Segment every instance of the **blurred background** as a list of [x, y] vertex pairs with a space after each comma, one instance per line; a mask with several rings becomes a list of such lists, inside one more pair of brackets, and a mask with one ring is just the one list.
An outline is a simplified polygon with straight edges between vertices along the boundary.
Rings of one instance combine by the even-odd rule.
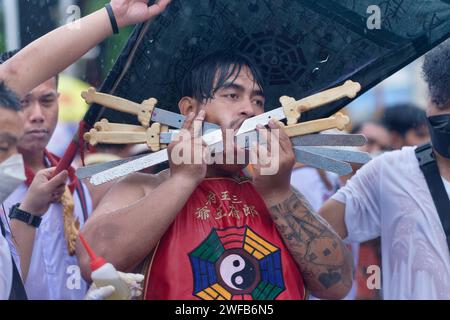
[[[0, 49], [2, 52], [23, 47], [39, 37], [59, 26], [68, 23], [77, 14], [83, 16], [87, 15], [101, 8], [109, 1], [102, 0], [0, 0]], [[84, 56], [78, 63], [67, 70], [66, 74], [74, 76], [95, 86], [100, 84], [110, 69], [132, 30], [132, 29], [121, 30], [120, 34], [110, 38]]]

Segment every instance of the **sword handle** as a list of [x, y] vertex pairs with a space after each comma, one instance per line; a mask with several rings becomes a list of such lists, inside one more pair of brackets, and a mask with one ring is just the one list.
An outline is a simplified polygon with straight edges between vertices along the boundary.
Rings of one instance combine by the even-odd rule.
[[337, 114], [328, 118], [310, 121], [289, 126], [284, 127], [284, 131], [286, 132], [289, 137], [292, 137], [314, 133], [335, 128], [340, 130], [344, 130], [350, 123], [350, 117], [346, 116], [341, 113], [337, 113]]
[[84, 138], [90, 145], [94, 146], [100, 143], [109, 144], [135, 144], [146, 143], [147, 139], [146, 132], [134, 132], [112, 131], [99, 131], [95, 129], [91, 129], [90, 131], [84, 134]]
[[[150, 150], [154, 152], [159, 151], [163, 147], [160, 143], [161, 124], [155, 122], [151, 127], [146, 130], [140, 126], [143, 130], [139, 131], [113, 131], [93, 129], [84, 134], [84, 140], [93, 146], [97, 145], [98, 143], [113, 144], [147, 144]], [[115, 128], [121, 129], [130, 125], [112, 124], [108, 125], [116, 125]], [[131, 126], [135, 128], [139, 126]]]
[[147, 139], [146, 141], [147, 145], [151, 151], [155, 152], [160, 151], [162, 147], [160, 143], [160, 135], [162, 128], [161, 124], [159, 123], [154, 123], [147, 131], [146, 135]]
[[153, 110], [156, 104], [157, 104], [157, 100], [153, 98], [146, 100], [141, 104], [136, 103], [122, 98], [107, 94], [97, 92], [95, 88], [90, 88], [86, 91], [82, 92], [81, 96], [86, 102], [88, 104], [96, 103], [108, 108], [118, 111], [127, 113], [132, 114], [137, 116], [140, 123], [145, 127], [149, 127]]
[[95, 122], [94, 128], [98, 131], [102, 131], [133, 132], [146, 132], [146, 130], [144, 127], [135, 125], [126, 124], [112, 123], [110, 122], [106, 119], [102, 119], [102, 120], [96, 123]]
[[354, 98], [361, 89], [361, 85], [359, 83], [348, 80], [343, 85], [320, 92], [304, 98], [300, 100], [296, 100], [292, 97], [284, 96], [280, 97], [280, 102], [283, 107], [286, 117], [288, 121], [288, 125], [292, 125], [296, 123], [302, 112], [304, 112], [321, 106], [345, 97]]

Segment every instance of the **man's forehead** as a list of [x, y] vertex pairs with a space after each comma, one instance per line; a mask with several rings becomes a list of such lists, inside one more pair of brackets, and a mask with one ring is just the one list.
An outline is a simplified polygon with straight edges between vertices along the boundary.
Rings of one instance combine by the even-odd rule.
[[[231, 65], [228, 70], [229, 78], [224, 82], [223, 86], [227, 86], [233, 84], [239, 85], [247, 89], [253, 90], [257, 90], [262, 92], [262, 88], [260, 84], [256, 80], [251, 70], [248, 66], [244, 65], [240, 68], [240, 70], [233, 65]], [[219, 80], [220, 74], [220, 70], [216, 70], [215, 85]], [[234, 72], [230, 75], [231, 70]]]
[[444, 114], [450, 114], [450, 102], [447, 107], [443, 108], [439, 108], [430, 100], [429, 100], [426, 108], [426, 112], [427, 116], [441, 115]]
[[[254, 81], [254, 76], [251, 70], [247, 65], [242, 65], [239, 69], [239, 67], [233, 64], [228, 67], [228, 69], [227, 73], [230, 74], [230, 78], [233, 79], [237, 77], [240, 78], [246, 78], [252, 81]], [[218, 78], [219, 77], [220, 69], [216, 70], [216, 78]]]
[[55, 93], [57, 92], [56, 83], [56, 79], [54, 78], [52, 78], [41, 84], [30, 91], [27, 95], [40, 95], [44, 94]]

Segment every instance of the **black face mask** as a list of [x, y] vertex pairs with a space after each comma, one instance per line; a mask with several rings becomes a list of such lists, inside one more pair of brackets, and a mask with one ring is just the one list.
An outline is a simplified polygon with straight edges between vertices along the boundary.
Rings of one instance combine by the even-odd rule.
[[446, 158], [450, 158], [450, 114], [442, 114], [444, 115], [439, 115], [428, 117], [427, 120], [431, 138], [432, 145], [436, 152], [437, 152], [441, 155]]

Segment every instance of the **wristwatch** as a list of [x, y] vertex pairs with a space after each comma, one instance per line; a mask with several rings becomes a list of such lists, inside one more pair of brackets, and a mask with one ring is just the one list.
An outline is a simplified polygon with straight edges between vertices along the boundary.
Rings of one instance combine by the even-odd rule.
[[42, 219], [42, 218], [31, 214], [27, 212], [20, 209], [19, 210], [20, 203], [15, 204], [10, 210], [9, 217], [11, 219], [16, 219], [36, 228], [40, 226]]

